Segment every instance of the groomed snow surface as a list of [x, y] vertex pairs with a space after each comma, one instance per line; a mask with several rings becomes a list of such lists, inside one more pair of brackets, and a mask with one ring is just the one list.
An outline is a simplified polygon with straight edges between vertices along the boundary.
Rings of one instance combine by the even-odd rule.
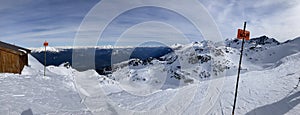
[[19, 115], [26, 110], [28, 111], [32, 111], [33, 114], [54, 114], [52, 115], [61, 114], [85, 114], [85, 106], [80, 103], [80, 97], [74, 86], [73, 81], [73, 73], [75, 70], [62, 67], [47, 67], [46, 76], [44, 76], [43, 65], [41, 64], [31, 56], [29, 56], [29, 61], [30, 67], [25, 67], [23, 70], [21, 75], [15, 74], [7, 74], [9, 73], [0, 74], [0, 106], [0, 115]]
[[[169, 65], [162, 66], [159, 61], [151, 65], [139, 67], [128, 67], [122, 68], [109, 76], [98, 75], [94, 70], [79, 72], [69, 67], [61, 66], [57, 67], [51, 66], [47, 66], [46, 76], [43, 76], [43, 65], [31, 56], [29, 56], [29, 67], [24, 68], [21, 75], [4, 73], [0, 73], [0, 114], [7, 115], [32, 114], [47, 114], [58, 115], [63, 114], [67, 115], [72, 114], [87, 114], [104, 115], [108, 114], [133, 115], [146, 114], [155, 115], [180, 115], [184, 114], [189, 115], [216, 114], [214, 115], [230, 115], [232, 110], [236, 79], [236, 75], [229, 75], [215, 79], [201, 80], [196, 78], [190, 77], [190, 82], [176, 82], [176, 80], [167, 78], [170, 73], [165, 72], [163, 68], [173, 68]], [[240, 115], [244, 114], [251, 115], [280, 115], [284, 114], [291, 115], [296, 115], [300, 113], [300, 87], [295, 87], [298, 83], [300, 75], [300, 53], [294, 53], [277, 60], [267, 67], [258, 65], [257, 66], [251, 65], [251, 61], [243, 60], [244, 67], [249, 69], [241, 74], [236, 110], [236, 115]], [[229, 60], [236, 59], [238, 55], [228, 56]], [[186, 71], [192, 70], [194, 68], [188, 68]], [[185, 75], [184, 71], [180, 71], [183, 75]]]

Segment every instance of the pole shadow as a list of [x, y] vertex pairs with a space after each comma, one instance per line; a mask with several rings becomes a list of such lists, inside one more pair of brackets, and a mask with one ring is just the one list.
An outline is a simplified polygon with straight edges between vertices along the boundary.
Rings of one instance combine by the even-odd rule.
[[266, 115], [270, 114], [275, 115], [282, 115], [286, 113], [292, 109], [297, 105], [300, 103], [300, 91], [297, 92], [282, 99], [281, 100], [271, 104], [266, 105], [256, 108], [252, 110], [245, 114], [248, 115]]

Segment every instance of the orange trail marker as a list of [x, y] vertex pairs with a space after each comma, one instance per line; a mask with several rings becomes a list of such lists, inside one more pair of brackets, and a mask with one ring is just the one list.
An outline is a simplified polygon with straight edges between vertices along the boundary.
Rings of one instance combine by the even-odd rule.
[[46, 40], [43, 45], [46, 47], [47, 45], [48, 47], [48, 42]]
[[238, 29], [238, 31], [237, 38], [240, 39], [250, 40], [250, 32], [246, 30], [245, 31], [241, 29]]

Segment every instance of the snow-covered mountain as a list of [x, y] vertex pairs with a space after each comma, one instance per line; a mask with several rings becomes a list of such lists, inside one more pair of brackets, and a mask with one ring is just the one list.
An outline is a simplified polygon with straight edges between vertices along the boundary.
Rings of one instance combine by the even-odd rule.
[[[233, 78], [236, 76], [240, 51], [241, 41], [236, 39], [227, 39], [222, 45], [208, 41], [197, 42], [185, 45], [174, 45], [173, 48], [174, 51], [157, 59], [150, 60], [145, 60], [133, 59], [113, 66], [113, 72], [107, 77], [119, 83], [122, 89], [135, 95], [155, 95], [155, 93], [169, 89], [178, 89], [189, 86], [192, 84], [200, 83], [216, 79], [224, 79], [219, 77], [224, 77], [232, 80], [231, 85], [235, 83]], [[283, 62], [285, 60], [290, 60], [287, 62], [297, 61], [293, 58], [291, 61], [289, 57], [297, 57], [300, 47], [297, 39], [282, 43], [278, 42], [273, 38], [269, 38], [265, 36], [254, 38], [245, 42], [245, 46], [242, 67], [242, 73], [252, 77], [258, 76], [250, 73], [261, 73], [275, 70], [286, 65], [287, 61]], [[291, 75], [288, 73], [284, 73], [274, 72], [272, 75], [276, 80], [278, 76], [273, 75]], [[297, 76], [294, 76], [293, 81], [293, 85], [296, 85], [298, 80]], [[246, 113], [250, 108], [246, 108], [242, 113]], [[270, 81], [263, 81], [267, 84], [272, 81], [270, 76]], [[234, 88], [231, 86], [231, 92], [233, 95]], [[213, 113], [218, 113], [222, 110], [218, 111], [210, 111]], [[252, 78], [259, 81], [261, 78]], [[260, 76], [267, 76], [272, 74], [262, 75]], [[255, 81], [251, 80], [254, 85]], [[290, 87], [291, 91], [294, 87]], [[268, 85], [275, 85], [271, 83]], [[229, 111], [227, 111], [228, 115]]]
[[[132, 76], [128, 80], [136, 82], [140, 80], [144, 81], [150, 79], [145, 75], [150, 75], [149, 71], [156, 73], [164, 73], [168, 79], [178, 79], [174, 81], [181, 81], [184, 83], [182, 84], [191, 82], [195, 80], [206, 80], [218, 77], [220, 73], [224, 76], [235, 75], [237, 71], [237, 67], [239, 59], [241, 43], [241, 40], [235, 39], [226, 39], [224, 43], [214, 43], [210, 41], [195, 42], [190, 44], [184, 45], [173, 45], [172, 47], [174, 51], [157, 59], [147, 60], [133, 59], [119, 64], [115, 64], [112, 68], [114, 74], [109, 75], [112, 79], [119, 80], [123, 80], [124, 76]], [[273, 67], [278, 66], [278, 61], [286, 56], [291, 55], [298, 52], [300, 47], [294, 47], [297, 43], [297, 39], [287, 42], [281, 43], [277, 41], [273, 38], [269, 38], [265, 36], [260, 36], [262, 37], [252, 39], [248, 41], [245, 41], [245, 46], [244, 50], [243, 59], [242, 72], [257, 71], [264, 70], [268, 68], [270, 69]], [[159, 69], [154, 69], [158, 67], [163, 67]], [[288, 51], [283, 52], [286, 48]], [[154, 84], [150, 84], [151, 86]]]
[[[158, 58], [136, 59], [132, 59], [113, 65], [108, 75], [98, 75], [95, 70], [90, 70], [79, 72], [66, 64], [59, 66], [47, 66], [47, 76], [43, 76], [43, 66], [31, 56], [30, 59], [30, 66], [25, 68], [21, 75], [9, 74], [0, 74], [0, 87], [7, 87], [0, 90], [0, 104], [6, 108], [0, 109], [1, 113], [18, 114], [28, 109], [32, 110], [33, 114], [121, 114], [129, 115], [138, 114], [162, 114], [179, 115], [186, 114], [190, 115], [209, 114], [226, 115], [231, 113], [233, 102], [241, 41], [234, 39], [228, 39], [221, 43], [216, 43], [209, 41], [196, 42], [184, 45], [178, 44], [171, 46], [172, 52]], [[299, 38], [281, 43], [272, 38], [262, 36], [245, 42], [245, 47], [242, 65], [242, 71], [237, 102], [236, 114], [259, 115], [273, 114], [278, 115], [284, 114], [295, 115], [300, 112], [300, 91], [297, 86], [300, 74], [299, 67], [300, 61], [300, 42]]]
[[47, 51], [48, 52], [56, 52], [56, 53], [64, 50], [62, 48], [58, 48], [47, 46], [46, 49], [45, 48], [45, 47], [34, 48], [30, 48], [34, 54], [34, 52], [36, 52], [40, 53], [41, 52], [45, 52], [45, 50]]

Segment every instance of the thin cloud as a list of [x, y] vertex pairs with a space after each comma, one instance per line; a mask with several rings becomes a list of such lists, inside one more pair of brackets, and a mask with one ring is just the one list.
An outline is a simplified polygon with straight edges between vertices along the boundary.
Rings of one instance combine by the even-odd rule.
[[220, 28], [221, 32], [225, 38], [231, 38], [235, 37], [237, 27], [238, 28], [242, 28], [243, 21], [248, 21], [248, 29], [251, 30], [251, 37], [257, 37], [263, 35], [268, 35], [266, 36], [274, 37], [280, 41], [284, 41], [288, 39], [292, 39], [299, 36], [300, 30], [296, 28], [300, 26], [297, 22], [300, 18], [297, 13], [300, 9], [299, 8], [299, 2], [295, 0], [247, 0], [249, 1], [243, 0], [226, 0], [222, 1], [214, 0], [209, 1], [199, 0], [206, 6], [215, 19], [217, 24]]
[[[27, 47], [37, 47], [41, 46], [36, 42], [42, 42], [45, 40], [51, 41], [53, 45], [66, 45], [70, 46], [73, 45], [73, 40], [81, 22], [85, 16], [99, 1], [95, 0], [91, 1], [57, 0], [46, 1], [26, 0], [14, 0], [10, 1], [1, 1], [0, 6], [0, 40], [11, 43], [20, 44]], [[247, 28], [251, 31], [251, 37], [257, 37], [263, 35], [273, 37], [281, 41], [298, 37], [300, 32], [300, 25], [298, 22], [300, 18], [298, 14], [300, 10], [300, 3], [296, 0], [220, 0], [199, 0], [212, 16], [215, 20], [216, 23], [224, 38], [232, 38], [236, 36], [236, 28], [242, 28], [244, 20], [248, 22]], [[122, 15], [122, 19], [116, 20], [110, 28], [110, 31], [104, 33], [103, 43], [98, 43], [101, 45], [114, 45], [113, 41], [119, 37], [120, 37], [120, 33], [116, 33], [127, 27], [131, 27], [137, 21], [157, 21], [168, 22], [180, 30], [184, 30], [185, 35], [193, 39], [190, 41], [202, 40], [202, 35], [191, 26], [186, 21], [179, 17], [171, 14], [166, 15], [164, 10], [143, 9], [138, 11], [129, 12]], [[121, 1], [123, 4], [115, 4], [114, 1], [111, 1], [106, 7], [107, 13], [95, 15], [90, 26], [92, 28], [83, 28], [79, 31], [85, 31], [84, 37], [88, 39], [89, 38], [97, 35], [97, 30], [93, 30], [94, 26], [100, 26], [96, 23], [106, 16], [112, 15], [110, 11], [115, 8], [120, 8], [129, 1]], [[170, 36], [163, 36], [165, 37], [176, 38], [175, 34], [169, 30], [155, 29], [155, 27], [139, 27], [139, 31], [123, 37], [141, 38], [150, 39], [155, 33], [160, 34], [164, 33]], [[199, 16], [198, 12], [191, 9], [191, 13]], [[178, 39], [172, 39], [174, 43], [181, 41]], [[176, 7], [182, 7], [179, 3]], [[160, 1], [164, 3], [169, 1]], [[126, 42], [130, 44], [134, 42]]]
[[[37, 40], [38, 37], [42, 43], [45, 40], [51, 41], [55, 39], [62, 39], [59, 41], [55, 40], [54, 45], [63, 43], [70, 43], [64, 45], [71, 45], [72, 41], [71, 38], [73, 38], [80, 23], [84, 16], [89, 10], [97, 1], [91, 1], [87, 2], [79, 1], [75, 2], [72, 0], [60, 0], [44, 1], [16, 0], [10, 1], [1, 1], [0, 18], [0, 40], [5, 41], [11, 43], [22, 44], [28, 47], [39, 47], [39, 45], [34, 42], [29, 42], [27, 41]], [[64, 39], [68, 37], [69, 39]]]

